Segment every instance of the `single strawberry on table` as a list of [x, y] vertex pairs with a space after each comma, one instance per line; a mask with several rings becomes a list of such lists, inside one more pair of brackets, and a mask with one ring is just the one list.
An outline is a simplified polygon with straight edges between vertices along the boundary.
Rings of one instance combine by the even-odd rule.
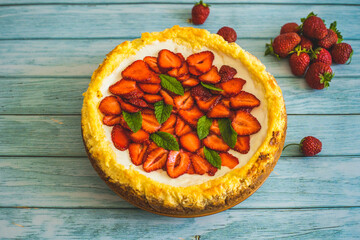
[[327, 36], [317, 42], [317, 45], [320, 47], [327, 48], [325, 49], [330, 49], [334, 44], [342, 42], [342, 36], [340, 32], [336, 27], [337, 24], [335, 20], [332, 24], [331, 22], [330, 28], [326, 31], [328, 31]]
[[308, 52], [306, 49], [302, 49], [300, 45], [299, 44], [297, 48], [296, 46], [294, 53], [290, 56], [289, 60], [289, 64], [292, 72], [295, 76], [303, 76], [305, 73], [310, 63], [310, 55], [309, 57]]
[[294, 143], [289, 144], [284, 147], [283, 150], [285, 150], [288, 146], [295, 145], [299, 146], [299, 150], [306, 156], [313, 156], [321, 152], [322, 148], [322, 142], [318, 139], [316, 137], [310, 136], [306, 136], [308, 137], [304, 137], [300, 142], [300, 144]]
[[335, 44], [331, 50], [331, 55], [334, 62], [340, 64], [344, 64], [350, 59], [349, 63], [351, 62], [351, 58], [353, 54], [353, 50], [350, 44], [344, 43], [337, 43], [339, 44]]
[[210, 14], [210, 10], [209, 5], [200, 0], [201, 1], [197, 3], [193, 6], [192, 11], [192, 20], [191, 18], [192, 23], [196, 25], [200, 25], [204, 23], [209, 15]]
[[235, 42], [237, 39], [237, 35], [236, 31], [233, 28], [225, 26], [221, 28], [220, 28], [217, 33], [219, 35], [223, 37], [224, 39], [225, 40], [230, 43]]
[[303, 24], [301, 25], [304, 36], [305, 36], [312, 39], [322, 39], [326, 36], [328, 32], [325, 24], [322, 19], [312, 12], [305, 18], [302, 18], [301, 20]]
[[309, 67], [308, 71], [306, 73], [305, 77], [306, 81], [311, 88], [316, 89], [321, 89], [326, 88], [329, 86], [330, 82], [334, 75], [330, 66], [324, 63], [320, 62], [315, 62], [317, 63], [312, 63]]
[[322, 62], [330, 66], [332, 63], [332, 57], [328, 50], [327, 50], [324, 48], [318, 48], [314, 50], [313, 50], [311, 54], [311, 58], [313, 63], [318, 62]]
[[285, 24], [281, 27], [280, 34], [288, 33], [293, 32], [298, 33], [299, 31], [299, 26], [298, 24], [294, 22], [290, 22]]
[[292, 50], [299, 44], [301, 40], [300, 36], [296, 33], [291, 32], [293, 33], [289, 33], [281, 34], [274, 39], [270, 44], [266, 44], [267, 50], [266, 48], [265, 55], [267, 55], [272, 54], [279, 58], [279, 57], [283, 58], [287, 57]]

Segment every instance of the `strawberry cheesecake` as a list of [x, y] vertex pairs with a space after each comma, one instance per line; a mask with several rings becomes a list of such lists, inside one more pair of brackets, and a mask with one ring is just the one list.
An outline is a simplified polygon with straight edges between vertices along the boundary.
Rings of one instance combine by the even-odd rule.
[[275, 80], [266, 70], [259, 60], [236, 44], [227, 42], [220, 36], [201, 29], [174, 27], [161, 32], [143, 33], [140, 39], [124, 42], [115, 48], [93, 74], [88, 90], [84, 94], [84, 102], [82, 110], [82, 130], [84, 143], [91, 163], [104, 181], [121, 197], [144, 210], [163, 215], [181, 217], [191, 217], [208, 215], [225, 210], [241, 202], [258, 189], [271, 172], [280, 156], [286, 133], [287, 118], [282, 93]]

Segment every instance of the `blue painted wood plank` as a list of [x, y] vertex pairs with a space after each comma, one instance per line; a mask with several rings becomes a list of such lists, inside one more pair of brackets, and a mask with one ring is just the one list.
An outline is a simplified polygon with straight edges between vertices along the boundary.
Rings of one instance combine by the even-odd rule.
[[195, 239], [195, 235], [200, 236], [200, 239], [265, 239], [272, 238], [317, 239], [357, 239], [360, 233], [360, 208], [332, 209], [254, 210], [230, 210], [215, 215], [193, 219], [181, 219], [158, 216], [135, 209], [18, 209], [6, 209], [0, 209], [0, 232], [4, 238], [29, 239], [39, 238], [64, 239], [157, 239]]
[[[3, 135], [0, 139], [0, 155], [7, 156], [86, 156], [83, 147], [80, 130], [80, 116], [76, 116], [50, 115], [46, 116], [6, 115], [0, 115], [0, 131]], [[300, 142], [301, 138], [305, 136], [312, 135], [317, 137], [323, 141], [323, 151], [319, 154], [325, 156], [348, 155], [360, 155], [360, 124], [360, 115], [290, 115], [288, 118], [288, 127], [286, 143]], [[283, 156], [301, 156], [296, 148], [289, 147], [283, 154]]]
[[[85, 208], [135, 208], [112, 192], [104, 183], [93, 169], [87, 158], [41, 157], [1, 157], [0, 162], [1, 173], [0, 178], [0, 190], [1, 194], [0, 207], [17, 207], [21, 206], [32, 207]], [[261, 188], [248, 199], [235, 207], [244, 209], [255, 208], [290, 208], [329, 207], [360, 206], [360, 176], [357, 171], [360, 167], [360, 157], [316, 157], [312, 158], [298, 157], [281, 157], [273, 172]]]
[[[194, 4], [195, 0], [159, 0], [155, 1], [151, 0], [98, 0], [75, 0], [77, 1], [69, 0], [9, 0], [1, 0], [0, 5], [8, 5], [25, 4], [29, 5], [34, 4], [128, 4], [160, 3], [173, 4], [183, 3]], [[296, 2], [289, 0], [256, 0], [252, 1], [248, 0], [209, 0], [205, 2], [214, 6], [218, 4], [265, 4], [292, 4], [296, 5], [303, 4], [310, 4], [314, 5], [325, 4], [338, 5], [355, 4], [359, 4], [358, 0], [345, 0], [341, 1], [331, 0], [318, 0], [315, 2], [312, 0], [297, 0]]]
[[[92, 73], [103, 60], [108, 52], [109, 52], [117, 45], [128, 39], [112, 39], [107, 40], [33, 40], [25, 41], [21, 40], [15, 41], [0, 41], [0, 56], [3, 56], [0, 60], [0, 76], [19, 77], [36, 76], [34, 77], [51, 76], [75, 76], [90, 77]], [[287, 59], [278, 60], [272, 56], [264, 56], [265, 44], [270, 40], [246, 39], [241, 39], [236, 42], [245, 49], [260, 59], [270, 73], [277, 77], [294, 77], [290, 70]], [[352, 45], [355, 52], [350, 65], [341, 65], [333, 64], [332, 68], [336, 75], [334, 81], [339, 77], [360, 77], [360, 54], [355, 54], [360, 51], [360, 41], [356, 40], [346, 41]], [[348, 85], [349, 89], [353, 87]]]
[[[90, 78], [71, 78], [63, 78], [0, 78], [0, 114], [80, 114], [83, 99], [82, 93], [86, 91]], [[283, 92], [284, 97], [288, 114], [360, 114], [360, 91], [358, 91], [360, 84], [359, 77], [342, 78], [336, 76], [327, 90], [319, 91], [313, 90], [308, 87], [303, 78], [278, 78], [277, 80]]]
[[[143, 32], [161, 31], [174, 25], [189, 26], [195, 26], [187, 22], [191, 15], [191, 4], [134, 4], [132, 5], [97, 5], [41, 5], [5, 6], [0, 8], [0, 25], [1, 39], [46, 38], [85, 38], [136, 37]], [[214, 6], [208, 19], [201, 27], [213, 32], [225, 25], [229, 25], [235, 28], [240, 38], [266, 38], [275, 37], [284, 23], [289, 22], [300, 22], [300, 18], [306, 16], [309, 12], [314, 11], [324, 18], [328, 24], [336, 19], [345, 39], [360, 39], [358, 22], [360, 22], [360, 6], [330, 5], [296, 5], [238, 4], [226, 4]], [[350, 15], [352, 21], [347, 21]], [[275, 17], [274, 13], [281, 13]]]

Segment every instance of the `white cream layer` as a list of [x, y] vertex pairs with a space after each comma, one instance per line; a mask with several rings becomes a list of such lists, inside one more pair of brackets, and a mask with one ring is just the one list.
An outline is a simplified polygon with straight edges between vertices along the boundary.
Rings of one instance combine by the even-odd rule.
[[[261, 130], [257, 133], [250, 136], [250, 151], [246, 154], [241, 154], [235, 151], [228, 151], [239, 159], [239, 163], [235, 168], [240, 168], [245, 165], [261, 145], [265, 138], [268, 126], [267, 125], [267, 103], [264, 97], [264, 91], [262, 86], [253, 80], [247, 70], [239, 60], [234, 59], [223, 53], [212, 50], [205, 47], [195, 52], [198, 52], [208, 50], [212, 51], [215, 56], [213, 64], [218, 67], [219, 70], [222, 65], [228, 65], [236, 69], [237, 73], [235, 77], [241, 77], [247, 81], [243, 88], [243, 90], [254, 94], [261, 102], [260, 106], [252, 110], [251, 114], [257, 118], [261, 125]], [[192, 174], [194, 175], [185, 174], [177, 178], [173, 179], [168, 176], [166, 171], [159, 170], [148, 173], [143, 170], [142, 165], [136, 166], [131, 162], [128, 151], [120, 151], [113, 146], [111, 138], [111, 132], [112, 128], [105, 125], [103, 127], [106, 137], [105, 141], [109, 141], [116, 155], [116, 161], [127, 169], [132, 168], [144, 175], [156, 181], [169, 185], [183, 187], [200, 184], [205, 182], [222, 176], [232, 170], [227, 167], [223, 167], [216, 172], [215, 176], [202, 175]], [[137, 52], [137, 54], [130, 57], [122, 62], [119, 66], [111, 75], [104, 79], [100, 90], [104, 97], [111, 95], [111, 94], [108, 90], [110, 86], [121, 79], [121, 72], [129, 65], [136, 60], [142, 59], [146, 56], [156, 56], [161, 49], [167, 49], [174, 52], [181, 52], [185, 58], [194, 53], [194, 50], [182, 45], [179, 45], [170, 40], [163, 42], [158, 41], [146, 46]]]

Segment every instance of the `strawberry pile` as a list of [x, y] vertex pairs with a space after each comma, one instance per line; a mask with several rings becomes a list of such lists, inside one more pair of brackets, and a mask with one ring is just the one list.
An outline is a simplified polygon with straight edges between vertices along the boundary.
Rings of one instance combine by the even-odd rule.
[[279, 58], [285, 58], [289, 56], [289, 63], [292, 73], [296, 76], [305, 76], [306, 81], [311, 88], [318, 89], [322, 89], [328, 87], [334, 75], [330, 65], [334, 62], [340, 64], [345, 64], [350, 59], [349, 64], [353, 53], [352, 47], [348, 44], [342, 42], [342, 36], [336, 27], [336, 21], [331, 24], [328, 30], [323, 20], [312, 12], [307, 17], [301, 19], [302, 25], [293, 22], [284, 24], [280, 31], [280, 35], [270, 42], [272, 43], [266, 45], [265, 55], [271, 54]]
[[103, 115], [103, 124], [113, 126], [111, 134], [113, 145], [121, 151], [129, 150], [131, 160], [134, 165], [142, 165], [144, 171], [149, 172], [164, 169], [171, 178], [176, 178], [184, 174], [206, 174], [213, 176], [221, 166], [226, 166], [232, 169], [239, 163], [238, 159], [227, 151], [231, 149], [246, 155], [250, 148], [250, 135], [257, 133], [262, 127], [256, 118], [250, 113], [253, 108], [260, 105], [259, 99], [252, 94], [242, 90], [246, 80], [234, 77], [237, 73], [236, 69], [226, 65], [221, 66], [220, 70], [213, 65], [214, 55], [211, 51], [204, 51], [190, 55], [185, 59], [182, 54], [163, 49], [159, 52], [157, 57], [147, 56], [142, 60], [135, 61], [121, 72], [122, 79], [109, 87], [111, 95], [104, 98], [99, 105], [99, 109]]

